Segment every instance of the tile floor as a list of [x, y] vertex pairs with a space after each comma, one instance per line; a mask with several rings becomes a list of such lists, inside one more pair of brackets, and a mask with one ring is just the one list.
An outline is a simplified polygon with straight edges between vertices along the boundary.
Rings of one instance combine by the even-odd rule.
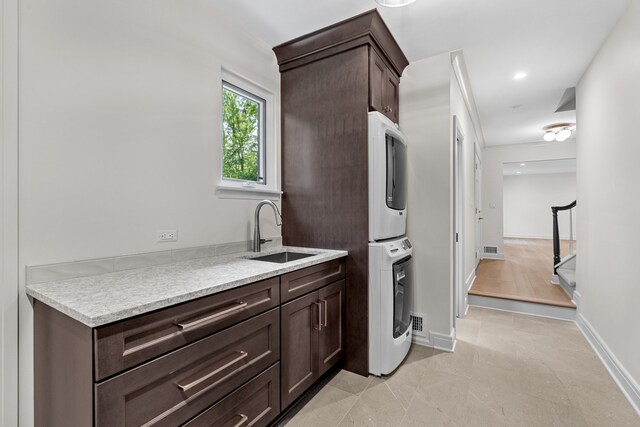
[[342, 370], [286, 423], [286, 427], [305, 426], [515, 426], [640, 426], [640, 418], [634, 411], [575, 325], [568, 322], [471, 307], [467, 318], [459, 320], [456, 353], [448, 353], [414, 345], [404, 364], [390, 376], [365, 378]]

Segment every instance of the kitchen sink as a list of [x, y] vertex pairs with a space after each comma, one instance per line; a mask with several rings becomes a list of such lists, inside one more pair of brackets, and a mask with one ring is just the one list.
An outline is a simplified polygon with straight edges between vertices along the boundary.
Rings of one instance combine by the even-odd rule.
[[317, 255], [312, 253], [305, 253], [297, 252], [286, 251], [250, 258], [248, 259], [268, 262], [281, 263], [285, 263]]

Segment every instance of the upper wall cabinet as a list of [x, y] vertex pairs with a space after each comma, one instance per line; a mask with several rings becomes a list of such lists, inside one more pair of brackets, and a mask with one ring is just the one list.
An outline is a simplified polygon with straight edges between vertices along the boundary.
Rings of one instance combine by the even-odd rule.
[[280, 68], [282, 72], [303, 66], [363, 45], [367, 45], [369, 50], [369, 110], [374, 111], [379, 111], [397, 123], [399, 119], [399, 89], [400, 77], [404, 69], [408, 65], [408, 61], [376, 10], [372, 10], [355, 17], [287, 42], [274, 48]]
[[392, 69], [373, 48], [369, 48], [370, 62], [370, 68], [369, 72], [370, 78], [369, 97], [370, 109], [383, 113], [394, 122], [398, 124], [399, 118], [398, 110], [399, 108], [399, 77]]

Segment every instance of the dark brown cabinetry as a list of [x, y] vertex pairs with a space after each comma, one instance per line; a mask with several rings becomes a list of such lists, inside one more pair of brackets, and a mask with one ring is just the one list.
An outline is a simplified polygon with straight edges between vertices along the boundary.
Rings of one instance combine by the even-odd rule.
[[369, 92], [369, 105], [371, 109], [381, 112], [397, 124], [399, 120], [399, 77], [374, 49], [370, 47], [369, 52], [369, 59], [370, 63], [369, 68], [370, 85]]
[[399, 79], [408, 61], [378, 13], [374, 10], [274, 47], [281, 73], [282, 163], [282, 212], [287, 218], [282, 227], [283, 239], [285, 245], [334, 248], [348, 250], [345, 302], [346, 321], [345, 369], [364, 375], [368, 374], [368, 169], [368, 111], [377, 110], [398, 122]]
[[[278, 416], [281, 410], [306, 391], [325, 371], [339, 362], [344, 352], [344, 326], [345, 260], [337, 259], [287, 273], [283, 275], [96, 328], [90, 328], [39, 301], [34, 305], [35, 361], [35, 425], [48, 427], [103, 426], [176, 426], [188, 422], [188, 426], [221, 425], [245, 425], [266, 426]], [[291, 384], [291, 379], [296, 380], [289, 400], [281, 402], [281, 382]], [[281, 359], [281, 349], [288, 354]]]
[[340, 360], [344, 351], [344, 302], [345, 280], [340, 281], [322, 288], [285, 304], [281, 308], [282, 346], [281, 364], [282, 368], [281, 403], [284, 409], [303, 393], [323, 374]]
[[280, 413], [280, 398], [279, 394], [280, 386], [280, 376], [279, 365], [278, 363], [236, 391], [186, 424], [185, 427], [237, 426], [265, 427]]

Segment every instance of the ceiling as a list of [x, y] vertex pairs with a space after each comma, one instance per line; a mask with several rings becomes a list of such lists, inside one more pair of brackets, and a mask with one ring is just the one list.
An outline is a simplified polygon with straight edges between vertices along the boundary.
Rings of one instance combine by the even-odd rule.
[[505, 163], [503, 165], [503, 175], [524, 175], [543, 174], [566, 173], [576, 173], [576, 159], [560, 159], [558, 160], [552, 160], [527, 162]]
[[[411, 63], [440, 53], [462, 49], [487, 146], [542, 141], [542, 126], [556, 122], [575, 122], [575, 111], [554, 113], [565, 89], [576, 85], [589, 63], [628, 5], [629, 0], [417, 0], [404, 8], [377, 8]], [[273, 46], [376, 7], [375, 0], [232, 0], [211, 0], [215, 6], [269, 44]], [[517, 81], [512, 78], [518, 72], [527, 72], [527, 77]]]

